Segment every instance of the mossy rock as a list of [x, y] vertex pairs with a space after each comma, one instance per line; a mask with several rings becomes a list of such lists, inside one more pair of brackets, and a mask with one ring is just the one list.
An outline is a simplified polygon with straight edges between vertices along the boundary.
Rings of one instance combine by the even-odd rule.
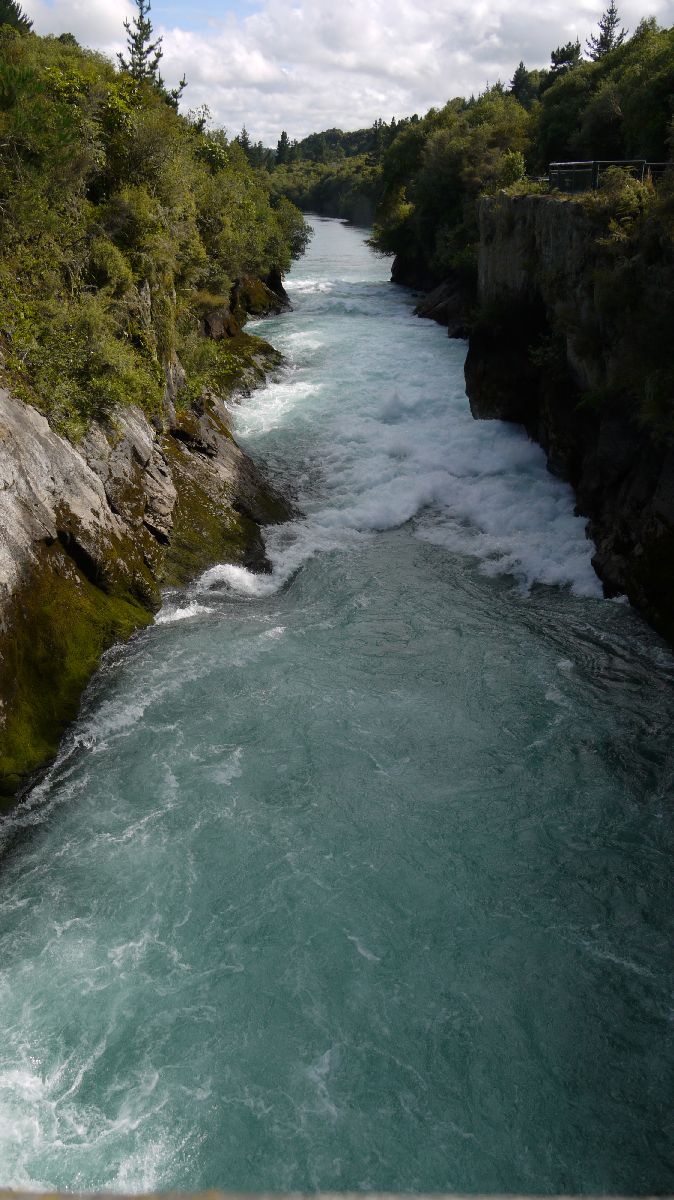
[[64, 728], [77, 714], [82, 691], [99, 663], [102, 653], [115, 642], [124, 641], [137, 629], [151, 623], [153, 606], [130, 592], [105, 591], [89, 580], [58, 541], [42, 548], [40, 558], [32, 574], [14, 600], [4, 632], [0, 636], [0, 668], [5, 678], [2, 688], [5, 704], [5, 721], [0, 736], [0, 806], [6, 805], [32, 772], [54, 757]]
[[237, 392], [247, 393], [264, 382], [269, 372], [283, 363], [283, 356], [265, 340], [254, 335], [242, 332], [234, 337], [218, 343], [217, 352], [217, 363], [213, 376], [218, 394], [224, 398], [229, 398]]
[[255, 388], [264, 383], [270, 372], [284, 362], [282, 354], [263, 339], [240, 331], [236, 335], [218, 340], [199, 338], [196, 344], [196, 361], [191, 361], [190, 351], [182, 354], [188, 380], [179, 393], [176, 403], [180, 422], [193, 409], [198, 415], [203, 415], [206, 399], [210, 394], [221, 400], [228, 400], [242, 394], [249, 394]]
[[[170, 543], [166, 550], [161, 581], [164, 586], [183, 586], [201, 572], [219, 561], [261, 569], [269, 569], [259, 526], [240, 504], [235, 508], [236, 498], [224, 485], [214, 486], [212, 479], [200, 478], [207, 470], [207, 464], [199, 464], [198, 460], [170, 438], [165, 440], [165, 452], [170, 461], [178, 498], [173, 515], [173, 526]], [[274, 509], [274, 498], [269, 494], [269, 509]]]
[[81, 694], [106, 649], [149, 624], [161, 601], [160, 585], [181, 586], [216, 562], [236, 563], [256, 570], [269, 570], [260, 525], [289, 519], [290, 511], [284, 500], [265, 484], [256, 468], [234, 443], [220, 396], [262, 383], [270, 367], [281, 361], [281, 356], [263, 340], [242, 333], [217, 346], [218, 391], [207, 389], [178, 413], [172, 431], [159, 441], [177, 493], [175, 507], [157, 531], [148, 523], [145, 484], [140, 464], [134, 460], [126, 472], [108, 479], [109, 499], [120, 519], [120, 533], [83, 526], [65, 502], [55, 510], [56, 539], [34, 545], [35, 563], [4, 612], [0, 641], [0, 808], [7, 806], [33, 773], [54, 758], [64, 729], [77, 715]]
[[244, 276], [236, 282], [232, 290], [230, 306], [235, 319], [243, 324], [248, 316], [261, 316], [282, 312], [289, 307], [287, 300], [272, 291], [270, 287], [260, 279], [249, 276]]

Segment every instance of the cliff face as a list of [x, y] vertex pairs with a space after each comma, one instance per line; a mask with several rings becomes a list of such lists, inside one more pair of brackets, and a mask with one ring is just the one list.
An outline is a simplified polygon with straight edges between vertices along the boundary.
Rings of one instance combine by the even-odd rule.
[[[608, 595], [625, 593], [657, 629], [674, 642], [674, 452], [667, 432], [645, 413], [639, 385], [653, 369], [652, 358], [640, 340], [640, 329], [652, 329], [662, 308], [658, 296], [672, 279], [671, 264], [659, 256], [650, 263], [638, 245], [628, 258], [609, 255], [591, 212], [575, 201], [537, 195], [499, 196], [479, 201], [480, 240], [478, 297], [479, 315], [471, 333], [465, 381], [474, 417], [520, 421], [547, 452], [550, 470], [573, 483], [580, 513], [589, 516], [588, 532], [597, 545], [593, 563]], [[629, 272], [630, 290], [622, 291]]]
[[[13, 795], [30, 773], [53, 755], [64, 727], [76, 714], [81, 692], [105, 648], [150, 622], [160, 603], [160, 586], [182, 584], [215, 561], [237, 562], [262, 571], [268, 567], [259, 526], [286, 518], [290, 511], [231, 437], [224, 402], [210, 393], [176, 413], [174, 401], [182, 373], [177, 359], [168, 365], [163, 421], [152, 422], [136, 407], [120, 407], [103, 423], [94, 423], [77, 446], [57, 434], [38, 410], [0, 389], [0, 799]], [[252, 386], [279, 357], [265, 342], [242, 335], [238, 327], [230, 332], [247, 350], [247, 367], [238, 371], [238, 388]], [[232, 315], [226, 311], [208, 314], [206, 336], [224, 337]]]

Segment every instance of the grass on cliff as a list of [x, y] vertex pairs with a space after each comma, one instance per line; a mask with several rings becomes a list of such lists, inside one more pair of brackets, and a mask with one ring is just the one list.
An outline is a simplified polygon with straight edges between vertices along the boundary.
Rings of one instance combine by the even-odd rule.
[[50, 759], [56, 752], [65, 724], [76, 716], [82, 692], [105, 649], [152, 621], [152, 611], [146, 599], [134, 594], [133, 589], [103, 589], [85, 577], [58, 543], [43, 548], [41, 560], [23, 592], [16, 596], [8, 620], [9, 633], [0, 634], [0, 649], [6, 681], [3, 690], [7, 709], [0, 734], [0, 806], [10, 798], [30, 773]]

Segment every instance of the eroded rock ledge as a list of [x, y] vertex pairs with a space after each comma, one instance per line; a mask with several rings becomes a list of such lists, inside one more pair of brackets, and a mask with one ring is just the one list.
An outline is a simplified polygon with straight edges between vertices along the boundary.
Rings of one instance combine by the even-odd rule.
[[[38, 410], [0, 389], [0, 805], [15, 793], [32, 771], [52, 758], [66, 724], [76, 715], [82, 690], [106, 647], [148, 624], [159, 606], [161, 586], [182, 584], [215, 561], [236, 562], [258, 570], [269, 569], [259, 526], [288, 518], [289, 509], [231, 437], [224, 402], [209, 394], [177, 416], [171, 397], [171, 375], [180, 369], [176, 363], [168, 374], [166, 419], [158, 430], [138, 408], [118, 408], [105, 424], [95, 423], [77, 446], [55, 433]], [[263, 373], [264, 365], [281, 357], [261, 341], [262, 357], [251, 365], [248, 384]]]

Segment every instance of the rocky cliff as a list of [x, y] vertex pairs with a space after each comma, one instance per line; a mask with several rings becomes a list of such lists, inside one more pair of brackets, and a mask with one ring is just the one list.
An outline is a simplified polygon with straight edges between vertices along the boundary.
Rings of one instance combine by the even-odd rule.
[[[66, 723], [76, 715], [81, 692], [106, 647], [150, 622], [160, 603], [161, 586], [181, 584], [215, 561], [239, 562], [259, 571], [268, 567], [259, 526], [287, 518], [289, 509], [231, 437], [224, 400], [210, 392], [180, 408], [181, 364], [175, 359], [167, 365], [163, 418], [152, 421], [136, 407], [119, 407], [103, 422], [94, 422], [77, 445], [56, 433], [38, 410], [0, 388], [0, 800], [12, 796], [31, 773], [53, 755]], [[214, 339], [230, 337], [237, 354], [231, 389], [245, 389], [260, 381], [280, 357], [267, 343], [242, 333], [233, 310], [223, 309], [206, 313], [201, 334]], [[239, 312], [279, 310], [286, 298], [249, 279], [239, 284], [235, 297]]]
[[593, 562], [607, 595], [624, 594], [669, 641], [674, 641], [674, 453], [667, 413], [671, 410], [671, 341], [658, 333], [670, 303], [674, 280], [671, 246], [654, 221], [642, 223], [640, 236], [630, 238], [619, 226], [600, 220], [591, 203], [542, 195], [500, 195], [479, 201], [480, 248], [479, 253], [478, 314], [471, 331], [465, 381], [474, 417], [520, 421], [547, 452], [550, 470], [573, 483], [580, 513], [588, 516], [588, 532], [597, 546]]

